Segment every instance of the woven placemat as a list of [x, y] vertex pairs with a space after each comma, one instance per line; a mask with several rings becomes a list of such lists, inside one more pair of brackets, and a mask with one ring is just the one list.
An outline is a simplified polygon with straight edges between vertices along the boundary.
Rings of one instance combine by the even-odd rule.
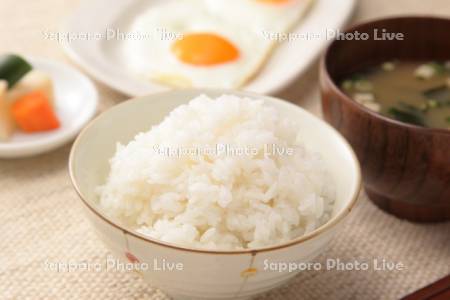
[[[94, 265], [103, 263], [109, 255], [108, 251], [96, 237], [83, 215], [81, 204], [71, 186], [67, 169], [69, 145], [53, 152], [34, 158], [15, 160], [0, 160], [0, 299], [168, 299], [162, 292], [147, 285], [134, 273], [97, 270], [55, 270], [54, 264]], [[259, 299], [397, 299], [450, 273], [450, 224], [418, 225], [399, 220], [382, 212], [369, 202], [363, 194], [358, 205], [328, 251], [317, 260], [324, 263], [326, 259], [338, 259], [342, 262], [369, 262], [374, 259], [403, 264], [406, 268], [401, 271], [377, 271], [372, 268], [367, 271], [315, 271], [302, 273], [286, 286], [259, 297]], [[67, 61], [54, 41], [45, 40], [43, 31], [57, 30], [62, 21], [75, 9], [79, 1], [29, 1], [1, 0], [0, 5], [0, 53], [13, 51]], [[356, 21], [386, 14], [403, 13], [408, 10], [412, 12], [450, 14], [448, 0], [423, 1], [419, 0], [377, 1], [363, 0], [357, 12]], [[319, 115], [316, 64], [309, 73], [283, 92], [279, 96], [298, 103]], [[127, 98], [97, 83], [101, 98], [100, 112]]]

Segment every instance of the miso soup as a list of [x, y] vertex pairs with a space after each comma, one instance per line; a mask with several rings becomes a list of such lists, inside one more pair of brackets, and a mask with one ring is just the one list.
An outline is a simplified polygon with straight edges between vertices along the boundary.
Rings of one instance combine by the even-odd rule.
[[341, 83], [342, 89], [357, 102], [372, 110], [398, 121], [425, 127], [450, 129], [450, 63], [432, 62], [427, 63], [394, 61], [384, 63], [378, 66], [372, 67], [352, 75]]

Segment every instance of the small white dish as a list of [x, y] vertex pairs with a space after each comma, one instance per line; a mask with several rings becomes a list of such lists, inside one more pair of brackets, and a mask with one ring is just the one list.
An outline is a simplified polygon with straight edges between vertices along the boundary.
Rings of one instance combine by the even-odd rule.
[[[155, 0], [151, 1], [133, 0], [123, 0], [111, 5], [111, 1], [105, 0], [98, 0], [94, 1], [86, 1], [76, 13], [72, 15], [61, 33], [71, 38], [70, 42], [62, 38], [64, 48], [69, 57], [96, 79], [112, 88], [130, 96], [141, 96], [170, 90], [170, 87], [141, 79], [137, 76], [126, 71], [126, 58], [118, 53], [121, 42], [114, 39], [106, 39], [107, 30], [120, 30], [120, 32], [128, 32], [129, 23], [144, 9], [170, 0]], [[351, 15], [355, 6], [356, 0], [315, 0], [314, 4], [297, 26], [291, 33], [299, 37], [293, 41], [280, 43], [255, 78], [242, 87], [241, 90], [265, 94], [273, 94], [290, 84], [309, 67], [327, 44], [327, 31], [332, 30], [337, 30], [342, 28]], [[321, 36], [314, 38], [315, 33]]]
[[96, 111], [98, 102], [98, 94], [96, 89], [91, 80], [76, 70], [64, 64], [45, 59], [27, 58], [34, 68], [46, 72], [52, 79], [54, 87], [56, 113], [61, 123], [61, 127], [58, 129], [41, 133], [24, 133], [17, 130], [11, 139], [5, 142], [0, 142], [0, 158], [14, 158], [31, 156], [43, 153], [54, 149], [72, 140], [89, 120], [93, 117]]

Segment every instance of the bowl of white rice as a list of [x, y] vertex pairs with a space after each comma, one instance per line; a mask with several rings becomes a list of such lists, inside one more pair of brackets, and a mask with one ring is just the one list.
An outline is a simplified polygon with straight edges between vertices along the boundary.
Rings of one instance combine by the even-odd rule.
[[302, 267], [322, 252], [339, 230], [340, 225], [355, 204], [360, 188], [360, 174], [358, 162], [352, 150], [344, 139], [326, 123], [297, 106], [282, 100], [250, 93], [221, 90], [180, 90], [133, 99], [116, 106], [99, 116], [78, 137], [72, 148], [69, 165], [72, 181], [85, 207], [86, 214], [99, 236], [122, 264], [137, 272], [147, 281], [177, 299], [244, 299], [281, 285], [300, 271]]

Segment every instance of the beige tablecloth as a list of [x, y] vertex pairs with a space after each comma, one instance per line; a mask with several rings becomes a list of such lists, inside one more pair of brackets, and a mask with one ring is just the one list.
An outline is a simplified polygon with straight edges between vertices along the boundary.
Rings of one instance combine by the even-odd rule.
[[[48, 267], [48, 263], [93, 263], [105, 260], [108, 252], [94, 234], [82, 213], [81, 206], [70, 184], [67, 169], [67, 161], [70, 144], [53, 152], [34, 158], [14, 160], [0, 160], [0, 299], [168, 299], [162, 292], [147, 285], [133, 273], [84, 271], [56, 272]], [[381, 212], [362, 196], [361, 201], [330, 249], [319, 259], [338, 258], [343, 262], [368, 261], [376, 258], [405, 265], [407, 269], [400, 271], [336, 271], [304, 272], [288, 285], [262, 296], [258, 299], [397, 299], [450, 273], [450, 224], [418, 225], [399, 220]], [[46, 30], [58, 30], [61, 23], [78, 5], [77, 1], [49, 0], [31, 1], [1, 0], [0, 5], [0, 53], [16, 51], [21, 53], [67, 61], [60, 47], [54, 41], [44, 40], [42, 32]], [[450, 15], [450, 5], [448, 0], [425, 1], [421, 0], [361, 0], [357, 9], [353, 22], [381, 16], [410, 13]], [[317, 82], [317, 64], [308, 73], [278, 95], [297, 103], [318, 114], [320, 110]], [[101, 98], [100, 112], [126, 98], [122, 95], [97, 83]]]

